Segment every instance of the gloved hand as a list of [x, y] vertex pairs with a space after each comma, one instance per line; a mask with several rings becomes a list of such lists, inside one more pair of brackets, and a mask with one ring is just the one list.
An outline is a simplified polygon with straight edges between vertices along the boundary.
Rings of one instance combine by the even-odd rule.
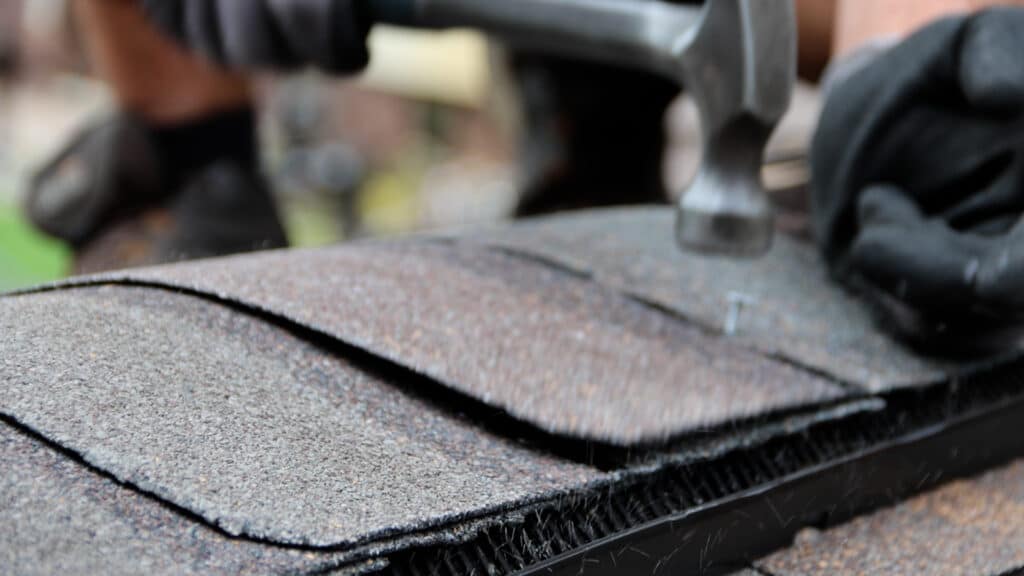
[[1024, 9], [1002, 8], [936, 22], [889, 50], [832, 88], [811, 148], [813, 205], [817, 238], [836, 277], [878, 295], [897, 316], [914, 318], [903, 326], [925, 334], [943, 329], [963, 335], [963, 330], [990, 331], [1021, 324], [1024, 319], [1024, 89]]
[[158, 26], [190, 48], [215, 61], [234, 68], [291, 68], [312, 64], [331, 73], [349, 73], [363, 68], [368, 62], [366, 39], [371, 23], [362, 6], [363, 0], [141, 0], [144, 10]]

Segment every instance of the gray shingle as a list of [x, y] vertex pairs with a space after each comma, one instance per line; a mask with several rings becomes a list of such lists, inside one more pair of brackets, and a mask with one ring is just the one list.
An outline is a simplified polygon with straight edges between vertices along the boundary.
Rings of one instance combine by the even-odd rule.
[[121, 486], [67, 458], [43, 444], [0, 423], [0, 460], [3, 464], [0, 482], [0, 572], [7, 574], [32, 575], [76, 574], [133, 575], [144, 573], [152, 576], [224, 574], [270, 574], [312, 572], [336, 566], [334, 555], [289, 549], [232, 539], [192, 521], [152, 500]]
[[487, 249], [410, 241], [388, 244], [367, 244], [311, 251], [269, 253], [121, 273], [106, 278], [129, 279], [185, 288], [273, 313], [410, 368], [547, 431], [623, 445], [660, 440], [779, 411], [806, 407], [840, 398], [846, 391], [825, 379], [734, 345], [595, 283], [531, 262]]
[[960, 367], [946, 362], [923, 358], [895, 342], [874, 321], [867, 307], [832, 282], [813, 247], [779, 235], [772, 251], [764, 258], [753, 260], [710, 258], [680, 252], [673, 238], [674, 213], [670, 207], [596, 211], [534, 220], [507, 227], [503, 230], [470, 234], [465, 241], [498, 247], [550, 261], [583, 274], [591, 275], [599, 282], [671, 310], [714, 331], [722, 332], [729, 311], [729, 295], [742, 295], [751, 300], [740, 315], [736, 339], [770, 355], [777, 355], [874, 392], [905, 386], [931, 383]]
[[0, 410], [125, 482], [192, 511], [231, 534], [286, 543], [349, 547], [441, 526], [585, 485], [602, 477], [595, 469], [548, 457], [492, 435], [363, 372], [275, 326], [208, 301], [158, 290], [102, 287], [0, 299]]
[[866, 574], [882, 574], [898, 576], [1000, 576], [1024, 568], [1024, 462], [1018, 462], [974, 479], [957, 481], [896, 506], [854, 520], [823, 532], [808, 529], [797, 538], [796, 544], [757, 563], [765, 572], [774, 576], [854, 576]]
[[[222, 536], [203, 523], [252, 539], [338, 549], [332, 563], [414, 543], [456, 540], [474, 531], [474, 521], [503, 521], [511, 508], [621, 478], [533, 450], [478, 426], [487, 402], [547, 431], [629, 444], [721, 426], [723, 452], [741, 442], [757, 443], [773, 425], [793, 434], [821, 414], [820, 403], [847, 397], [839, 385], [766, 356], [777, 354], [872, 389], [926, 381], [944, 374], [948, 367], [914, 357], [880, 334], [859, 305], [828, 284], [809, 249], [783, 240], [768, 260], [740, 265], [680, 255], [672, 243], [669, 211], [634, 210], [543, 220], [457, 242], [416, 241], [250, 256], [124, 273], [74, 283], [139, 282], [200, 292], [204, 299], [160, 289], [102, 286], [0, 298], [0, 411], [133, 487], [197, 514], [203, 522], [177, 518], [211, 555], [219, 555]], [[472, 421], [453, 414], [453, 408], [407, 393], [426, 380], [410, 374], [410, 382], [388, 382], [345, 358], [351, 351], [328, 341], [323, 348], [267, 319], [214, 303], [209, 297], [230, 301], [306, 326], [426, 374], [478, 400]], [[758, 301], [740, 318], [740, 344], [714, 333], [724, 316], [723, 293], [750, 292]], [[223, 566], [253, 566], [256, 573], [289, 559], [252, 542], [227, 540], [240, 549]], [[803, 413], [733, 429], [735, 420], [800, 407]], [[0, 472], [0, 486], [25, 491], [26, 473], [10, 465]], [[88, 522], [119, 524], [106, 510], [74, 509]], [[46, 510], [55, 492], [40, 492], [20, 508]], [[556, 265], [480, 247], [481, 243], [555, 261]], [[682, 321], [622, 294], [658, 304], [694, 321]], [[30, 460], [20, 448], [11, 455], [0, 450], [0, 462]], [[58, 476], [83, 472], [78, 462], [64, 462]], [[597, 283], [564, 271], [565, 267], [593, 275]], [[52, 519], [32, 529], [53, 529]]]

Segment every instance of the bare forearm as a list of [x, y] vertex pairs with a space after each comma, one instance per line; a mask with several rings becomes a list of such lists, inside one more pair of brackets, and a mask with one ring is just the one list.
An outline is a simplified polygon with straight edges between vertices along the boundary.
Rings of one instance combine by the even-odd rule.
[[244, 76], [226, 71], [186, 51], [164, 36], [147, 20], [135, 0], [74, 0], [73, 9], [90, 61], [97, 74], [108, 83], [120, 105], [156, 123], [169, 123], [192, 118], [247, 102], [250, 97], [248, 84]]

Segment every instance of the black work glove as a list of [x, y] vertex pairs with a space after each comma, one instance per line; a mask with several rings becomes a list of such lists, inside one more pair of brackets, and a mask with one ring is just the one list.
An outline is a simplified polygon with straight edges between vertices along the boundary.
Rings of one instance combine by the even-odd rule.
[[162, 29], [188, 47], [225, 66], [236, 68], [290, 68], [313, 65], [331, 73], [349, 73], [363, 68], [368, 62], [366, 39], [371, 22], [363, 9], [363, 0], [141, 0], [145, 12]]
[[904, 329], [929, 338], [943, 334], [996, 333], [1024, 320], [1024, 112], [1024, 9], [1000, 8], [970, 16], [943, 20], [926, 27], [835, 86], [828, 97], [812, 147], [812, 188], [817, 238], [835, 276], [878, 297]]

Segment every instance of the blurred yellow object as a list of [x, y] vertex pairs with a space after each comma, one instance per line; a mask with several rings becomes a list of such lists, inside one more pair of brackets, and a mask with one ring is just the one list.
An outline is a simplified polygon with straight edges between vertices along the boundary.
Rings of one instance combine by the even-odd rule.
[[364, 86], [421, 100], [435, 101], [440, 103], [473, 108], [482, 108], [487, 98], [490, 81], [490, 70], [487, 41], [481, 34], [467, 30], [454, 30], [441, 32], [412, 30], [386, 26], [376, 26], [371, 33], [369, 40], [371, 63], [359, 80]]
[[389, 235], [407, 232], [417, 227], [419, 214], [417, 195], [418, 184], [415, 174], [396, 171], [376, 174], [366, 181], [360, 191], [358, 209], [364, 233], [371, 235]]

